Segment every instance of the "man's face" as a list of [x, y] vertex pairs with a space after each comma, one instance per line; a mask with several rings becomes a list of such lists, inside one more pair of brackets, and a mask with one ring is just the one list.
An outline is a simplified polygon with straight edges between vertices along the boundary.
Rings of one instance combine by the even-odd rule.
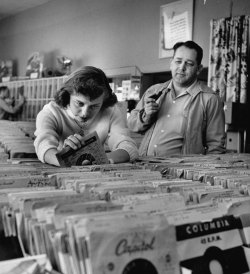
[[187, 87], [191, 85], [196, 79], [198, 75], [202, 68], [202, 65], [198, 65], [197, 62], [197, 53], [194, 49], [190, 49], [184, 46], [182, 46], [177, 49], [173, 58], [171, 62], [170, 68], [171, 70], [173, 81], [176, 85], [183, 87]]
[[81, 123], [88, 124], [92, 122], [99, 112], [103, 104], [104, 98], [104, 92], [101, 96], [94, 100], [90, 101], [88, 96], [85, 96], [81, 94], [72, 94], [70, 98], [70, 102], [69, 106], [72, 112], [75, 116], [75, 119]]

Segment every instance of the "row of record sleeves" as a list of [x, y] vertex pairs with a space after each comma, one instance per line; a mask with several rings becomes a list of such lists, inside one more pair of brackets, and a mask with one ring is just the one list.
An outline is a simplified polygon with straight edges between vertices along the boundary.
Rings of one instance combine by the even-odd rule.
[[135, 163], [87, 166], [73, 166], [69, 168], [59, 168], [40, 163], [37, 159], [13, 158], [0, 162], [0, 186], [1, 228], [6, 238], [17, 237], [24, 258], [0, 262], [1, 269], [9, 269], [2, 273], [45, 273], [82, 274], [121, 273], [180, 274], [227, 273], [231, 274], [250, 273], [250, 200], [249, 191], [250, 179], [249, 172], [250, 154], [222, 154], [220, 155], [199, 155], [179, 156], [166, 158], [148, 157], [139, 158]]
[[[20, 258], [0, 261], [1, 274], [28, 274], [62, 273], [67, 274], [99, 274], [148, 273], [152, 274], [171, 273], [185, 274], [224, 273], [231, 274], [250, 273], [250, 198], [249, 191], [250, 179], [249, 174], [250, 154], [192, 155], [161, 158], [157, 157], [142, 157], [133, 163], [111, 165], [75, 166], [68, 168], [59, 168], [44, 164], [37, 160], [32, 146], [33, 140], [34, 123], [24, 122], [1, 122], [0, 147], [0, 205], [1, 211], [0, 234], [6, 239], [16, 238], [21, 252]], [[0, 244], [0, 253], [6, 247]]]
[[33, 144], [34, 140], [35, 122], [25, 121], [16, 121], [0, 120], [0, 127], [1, 128], [0, 135], [0, 163], [5, 162], [9, 159], [18, 158], [30, 158], [37, 159], [37, 155], [36, 155], [34, 146]]

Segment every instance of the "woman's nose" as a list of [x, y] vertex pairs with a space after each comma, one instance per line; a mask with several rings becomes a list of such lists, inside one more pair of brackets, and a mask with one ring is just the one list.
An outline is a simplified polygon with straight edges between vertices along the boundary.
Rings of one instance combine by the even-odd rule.
[[89, 108], [86, 106], [85, 106], [81, 108], [81, 116], [83, 117], [87, 117], [89, 112]]

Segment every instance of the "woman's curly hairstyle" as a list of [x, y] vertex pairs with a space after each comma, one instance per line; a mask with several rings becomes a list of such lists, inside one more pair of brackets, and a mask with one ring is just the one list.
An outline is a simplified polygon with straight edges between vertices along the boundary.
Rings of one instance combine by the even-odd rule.
[[72, 73], [63, 85], [57, 92], [54, 97], [55, 101], [59, 106], [64, 108], [68, 106], [70, 102], [70, 98], [71, 94], [81, 94], [85, 96], [89, 97], [90, 100], [94, 100], [99, 97], [104, 93], [105, 95], [103, 104], [101, 108], [106, 108], [112, 106], [117, 102], [117, 98], [110, 87], [108, 80], [105, 74], [101, 69], [91, 66], [85, 66]]

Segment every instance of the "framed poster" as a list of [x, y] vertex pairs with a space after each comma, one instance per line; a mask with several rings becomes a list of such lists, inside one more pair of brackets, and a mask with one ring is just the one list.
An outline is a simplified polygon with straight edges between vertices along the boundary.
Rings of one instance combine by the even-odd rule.
[[173, 47], [176, 42], [192, 40], [193, 22], [193, 0], [180, 0], [164, 5], [160, 7], [160, 30], [159, 53], [159, 58], [164, 58], [173, 56]]

